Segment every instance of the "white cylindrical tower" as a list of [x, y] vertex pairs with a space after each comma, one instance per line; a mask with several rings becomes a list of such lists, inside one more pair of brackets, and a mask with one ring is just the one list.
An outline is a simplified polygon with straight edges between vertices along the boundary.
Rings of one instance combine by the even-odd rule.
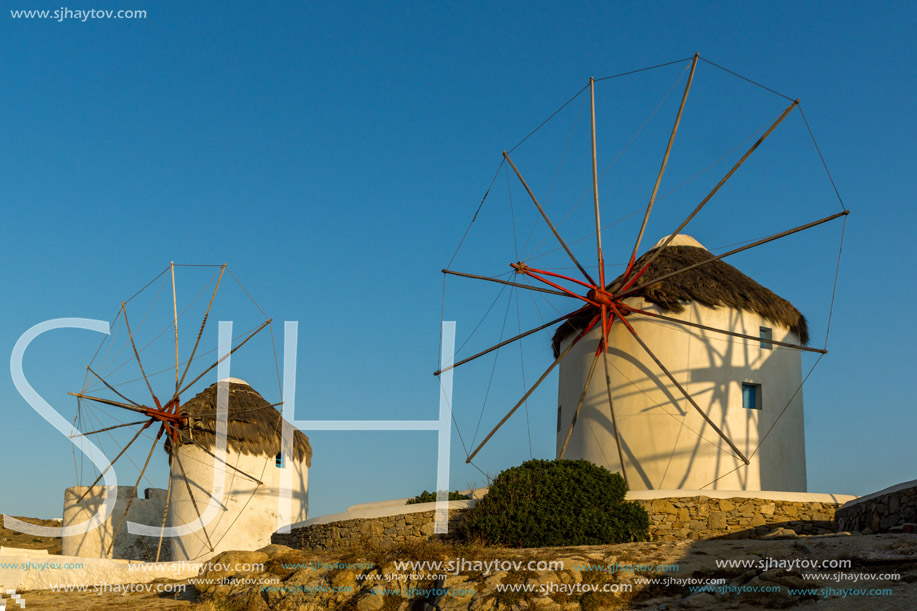
[[[216, 415], [218, 384], [213, 385], [182, 405], [180, 412], [189, 419], [182, 433], [185, 442], [176, 448], [168, 444], [171, 455], [171, 498], [169, 512], [169, 525], [174, 526], [196, 522], [200, 512], [205, 526], [204, 530], [171, 539], [172, 560], [204, 561], [219, 552], [234, 549], [253, 550], [270, 544], [271, 535], [278, 530], [282, 487], [285, 481], [292, 481], [288, 520], [292, 523], [308, 519], [308, 472], [312, 453], [308, 438], [299, 430], [293, 430], [293, 451], [290, 457], [281, 452], [283, 421], [279, 412], [245, 382], [231, 378], [225, 381], [229, 385], [226, 463], [222, 480], [222, 494], [217, 494], [220, 481], [215, 479], [216, 447]], [[207, 513], [212, 494], [218, 500]]]
[[[693, 489], [806, 491], [806, 479], [800, 351], [794, 349], [732, 336], [634, 313], [626, 317], [634, 330], [722, 432], [751, 460], [747, 467], [690, 403], [622, 324], [615, 322], [609, 336], [607, 385], [604, 364], [600, 356], [563, 458], [583, 458], [621, 473], [618, 447], [609, 406], [609, 386], [629, 485], [632, 490]], [[624, 301], [633, 307], [717, 329], [794, 344], [807, 343], [806, 319], [789, 303], [728, 264], [718, 260], [645, 287]], [[602, 331], [595, 327], [572, 350], [560, 364], [557, 439], [557, 454], [561, 452], [599, 343]], [[713, 256], [692, 238], [678, 235], [653, 263], [638, 285]], [[581, 317], [561, 326], [554, 335], [554, 352], [563, 351], [588, 321]], [[612, 294], [620, 287], [620, 277], [608, 286]], [[648, 253], [634, 265], [639, 270]]]

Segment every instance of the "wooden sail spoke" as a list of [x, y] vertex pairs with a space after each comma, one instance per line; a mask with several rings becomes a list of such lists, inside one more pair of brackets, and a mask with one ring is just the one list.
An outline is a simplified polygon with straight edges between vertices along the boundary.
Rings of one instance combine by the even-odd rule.
[[591, 104], [591, 143], [594, 210], [596, 231], [597, 251], [597, 259], [599, 272], [599, 281], [598, 288], [605, 289], [605, 267], [602, 246], [601, 226], [598, 190], [597, 156], [596, 139], [596, 130], [595, 97], [594, 89], [595, 79], [590, 77], [589, 83]]
[[85, 368], [91, 373], [98, 379], [108, 388], [113, 392], [123, 399], [129, 403], [138, 407], [142, 406], [124, 395], [111, 385], [103, 378], [97, 373], [89, 366]]
[[595, 285], [595, 282], [584, 268], [578, 261], [560, 235], [517, 168], [505, 150], [502, 155], [512, 168], [545, 221], [558, 241], [569, 257], [583, 275], [591, 284]]
[[773, 345], [822, 354], [826, 354], [827, 350], [810, 347], [736, 332], [716, 328], [686, 320], [675, 318], [652, 312], [636, 308], [625, 306], [628, 311], [662, 320], [678, 324], [735, 337]]
[[202, 516], [192, 489], [188, 481], [187, 476], [180, 457], [180, 453], [175, 451], [171, 454], [178, 464], [181, 472], [182, 479], [185, 485], [194, 509], [199, 520], [201, 529], [204, 534], [209, 550], [213, 552], [214, 548], [203, 521]]
[[601, 353], [597, 351], [595, 355], [587, 376], [584, 387], [579, 399], [558, 458], [563, 459], [565, 455], [567, 448], [584, 402]]
[[581, 300], [592, 306], [598, 306], [598, 304], [583, 296], [577, 294], [557, 284], [542, 277], [523, 264], [518, 264], [511, 264], [517, 271], [533, 278], [558, 289], [566, 296]]
[[171, 278], [173, 298], [174, 341], [175, 365], [175, 391], [177, 392], [180, 386], [179, 377], [179, 337], [178, 324], [177, 299], [175, 277], [175, 265], [173, 260], [170, 264], [171, 272]]
[[125, 324], [133, 351], [142, 375], [155, 404], [159, 407], [160, 405], [158, 398], [153, 391], [143, 367], [133, 336], [126, 311], [126, 303], [122, 302], [121, 311], [123, 315]]
[[482, 441], [472, 453], [466, 458], [466, 463], [470, 463], [474, 457], [493, 436], [518, 409], [547, 377], [560, 362], [564, 359], [583, 336], [594, 326], [598, 319], [596, 316], [591, 323], [577, 337], [573, 339], [565, 350], [561, 353], [517, 403], [503, 418]]
[[674, 124], [662, 161], [642, 223], [630, 258], [625, 272], [623, 276], [626, 281], [631, 272], [656, 198], [663, 177], [684, 109], [693, 80], [697, 63], [700, 55], [696, 53], [693, 59], [687, 82]]
[[111, 554], [118, 534], [133, 502], [136, 497], [137, 490], [143, 477], [158, 443], [162, 436], [166, 426], [163, 423], [160, 427], [140, 474], [132, 490], [126, 507], [112, 536], [112, 540], [108, 547], [107, 554]]
[[[193, 361], [207, 322], [211, 308], [220, 285], [222, 277], [226, 269], [226, 264], [223, 264], [216, 282], [214, 290], [212, 294], [203, 318], [202, 323], [189, 359], [188, 360], [184, 371], [176, 386], [174, 398], [180, 396], [179, 388], [183, 383]], [[193, 383], [188, 385], [190, 387]]]
[[161, 553], [164, 536], [164, 532], [169, 512], [171, 499], [172, 485], [172, 479], [170, 475], [168, 483], [167, 492], [162, 520], [160, 538], [159, 536], [155, 561], [155, 562], [159, 562]]
[[80, 433], [76, 435], [71, 435], [67, 438], [76, 438], [82, 436], [87, 436], [121, 428], [143, 424], [149, 421], [146, 420], [139, 421], [127, 423], [111, 426], [96, 430], [84, 433]]
[[[608, 367], [608, 332], [606, 329], [603, 335], [601, 346], [605, 374], [606, 386], [610, 417], [615, 436], [617, 450], [622, 473], [626, 483], [629, 484], [624, 458], [620, 432], [617, 424], [612, 393], [610, 373]], [[625, 325], [626, 322], [615, 307], [614, 310]], [[603, 315], [604, 317], [606, 308], [603, 307]], [[614, 314], [611, 314], [612, 323], [614, 319]], [[610, 327], [610, 323], [606, 326]]]
[[726, 442], [736, 455], [748, 466], [749, 461], [745, 456], [728, 437], [710, 418], [700, 407], [693, 398], [676, 379], [660, 360], [632, 328], [627, 327], [631, 334], [644, 350], [685, 398], [722, 439]]
[[182, 436], [182, 441], [186, 443], [189, 442], [216, 460], [218, 460], [226, 466], [259, 485], [263, 485], [263, 482], [259, 480], [255, 477], [245, 472], [230, 464], [223, 459], [218, 458], [217, 456], [199, 443], [191, 438]]
[[268, 319], [247, 337], [237, 346], [233, 348], [230, 352], [219, 359], [199, 375], [191, 382], [181, 389], [180, 393], [177, 393], [176, 396], [183, 393], [187, 390], [208, 373], [219, 365], [224, 360], [230, 356], [236, 351], [243, 346], [252, 338], [272, 322], [272, 319]]
[[525, 332], [501, 342], [476, 354], [434, 372], [435, 376], [469, 362], [487, 354], [502, 347], [554, 325], [555, 324], [565, 320], [582, 311], [582, 308], [572, 313], [565, 315]]
[[74, 396], [81, 399], [85, 399], [111, 406], [118, 407], [147, 415], [149, 415], [157, 410], [143, 406], [136, 406], [100, 397], [92, 396], [81, 393], [74, 393], [70, 392], [69, 395]]
[[572, 296], [560, 291], [518, 283], [485, 276], [459, 272], [443, 269], [441, 273], [463, 277], [482, 280], [529, 290], [566, 297]]
[[669, 235], [660, 247], [651, 255], [649, 259], [624, 287], [625, 290], [644, 273], [658, 256], [701, 210], [739, 168], [800, 102], [795, 99], [783, 112], [777, 119], [734, 165], [710, 192], [679, 226], [673, 233]]
[[101, 473], [80, 497], [77, 501], [77, 504], [81, 502], [89, 493], [92, 489], [102, 478], [105, 474], [117, 461], [137, 439], [143, 431], [156, 421], [154, 419], [150, 419], [143, 427], [138, 430], [134, 436], [119, 453]]
[[622, 299], [646, 287], [690, 270], [719, 260], [727, 257], [788, 236], [814, 227], [849, 214], [849, 209], [835, 214], [770, 236], [741, 247], [733, 249], [724, 253], [665, 274], [617, 293], [616, 297]]

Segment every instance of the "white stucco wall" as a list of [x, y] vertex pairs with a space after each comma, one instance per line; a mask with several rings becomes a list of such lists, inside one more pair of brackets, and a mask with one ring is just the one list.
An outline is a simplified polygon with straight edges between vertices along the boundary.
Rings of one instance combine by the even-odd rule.
[[[127, 505], [133, 486], [119, 486], [117, 499], [111, 515], [101, 526], [86, 533], [62, 538], [62, 555], [69, 556], [146, 560], [155, 558], [158, 539], [133, 535], [128, 532], [127, 521], [161, 527], [166, 491], [157, 489], [138, 490], [138, 496], [131, 504], [127, 517], [119, 531], [111, 554], [106, 553]], [[82, 501], [76, 502], [89, 487], [67, 487], [65, 494], [62, 525], [68, 526], [85, 522], [95, 515], [104, 500], [106, 487], [96, 485]]]
[[[615, 413], [621, 435], [630, 490], [690, 489], [806, 491], [806, 481], [800, 351], [787, 348], [762, 349], [759, 342], [736, 338], [635, 314], [627, 318], [631, 325], [705, 412], [751, 461], [747, 468], [680, 393], [622, 325], [616, 322], [609, 336], [609, 368]], [[600, 359], [564, 458], [584, 458], [618, 473], [621, 468], [609, 413], [604, 368]], [[560, 429], [557, 433], [557, 454], [561, 450], [602, 332], [596, 327], [561, 361], [559, 379]], [[640, 298], [627, 301], [634, 306], [721, 329], [725, 329], [758, 337], [760, 326], [772, 328], [774, 340], [798, 343], [798, 339], [787, 330], [752, 313], [722, 307], [711, 309], [691, 302], [681, 314], [667, 313]], [[742, 407], [741, 382], [761, 384], [762, 410], [749, 410]], [[778, 422], [754, 457], [758, 444], [774, 423]]]
[[[228, 454], [227, 460], [229, 464], [261, 481], [261, 486], [226, 466], [224, 478], [224, 492], [215, 516], [204, 524], [213, 548], [212, 552], [202, 531], [172, 539], [172, 560], [203, 561], [222, 551], [237, 549], [253, 550], [269, 545], [271, 536], [278, 529], [279, 485], [282, 470], [275, 465], [275, 456]], [[214, 481], [214, 458], [193, 445], [184, 445], [179, 450], [182, 463], [199, 511], [204, 515], [210, 499]], [[176, 526], [197, 521], [198, 515], [182, 477], [177, 461], [173, 460], [171, 469], [172, 485], [172, 499], [170, 511], [170, 525]], [[295, 523], [308, 519], [308, 467], [287, 457], [284, 469], [293, 469], [291, 521]]]
[[[33, 550], [2, 548], [0, 552], [0, 583], [5, 588], [13, 588], [20, 591], [45, 590], [61, 586], [84, 586], [147, 583], [157, 580], [182, 580], [197, 576], [201, 567], [197, 563], [171, 562], [148, 563], [126, 560], [85, 557], [38, 554]], [[84, 608], [92, 608], [91, 603], [85, 603]], [[32, 568], [25, 570], [21, 567], [27, 564]], [[10, 604], [10, 609], [19, 608]], [[33, 608], [30, 603], [25, 608]]]

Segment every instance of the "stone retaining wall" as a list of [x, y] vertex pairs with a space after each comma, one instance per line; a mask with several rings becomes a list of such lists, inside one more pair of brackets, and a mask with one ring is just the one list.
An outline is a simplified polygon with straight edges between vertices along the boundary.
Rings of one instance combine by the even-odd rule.
[[847, 503], [837, 511], [837, 522], [841, 530], [862, 532], [868, 534], [887, 532], [914, 532], [917, 521], [917, 480], [887, 489]]
[[378, 517], [345, 520], [292, 528], [289, 534], [274, 533], [271, 543], [299, 549], [323, 550], [378, 545], [406, 543], [434, 538], [446, 540], [454, 538], [461, 530], [467, 509], [450, 509], [448, 535], [434, 535], [435, 510]]
[[780, 527], [792, 530], [799, 534], [823, 534], [837, 531], [833, 518], [840, 503], [771, 500], [748, 498], [719, 499], [701, 496], [632, 501], [642, 505], [649, 515], [651, 539], [661, 541], [696, 539], [733, 538], [758, 538]]
[[[799, 534], [809, 535], [836, 532], [834, 517], [840, 503], [805, 501], [788, 501], [747, 498], [720, 499], [703, 496], [634, 500], [650, 514], [650, 539], [659, 541], [712, 539], [717, 538], [759, 538], [779, 528], [789, 529]], [[323, 550], [410, 542], [434, 538], [434, 510], [421, 512], [338, 520], [292, 528], [289, 534], [273, 534], [272, 543], [286, 545], [293, 548]], [[452, 539], [460, 534], [468, 508], [451, 508], [449, 514], [449, 534], [435, 538]]]

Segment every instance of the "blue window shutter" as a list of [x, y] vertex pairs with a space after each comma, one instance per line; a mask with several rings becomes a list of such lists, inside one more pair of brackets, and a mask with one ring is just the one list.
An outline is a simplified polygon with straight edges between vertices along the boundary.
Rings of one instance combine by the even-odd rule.
[[757, 399], [758, 399], [758, 385], [752, 384], [748, 384], [742, 383], [742, 393], [743, 407], [747, 409], [760, 409]]

